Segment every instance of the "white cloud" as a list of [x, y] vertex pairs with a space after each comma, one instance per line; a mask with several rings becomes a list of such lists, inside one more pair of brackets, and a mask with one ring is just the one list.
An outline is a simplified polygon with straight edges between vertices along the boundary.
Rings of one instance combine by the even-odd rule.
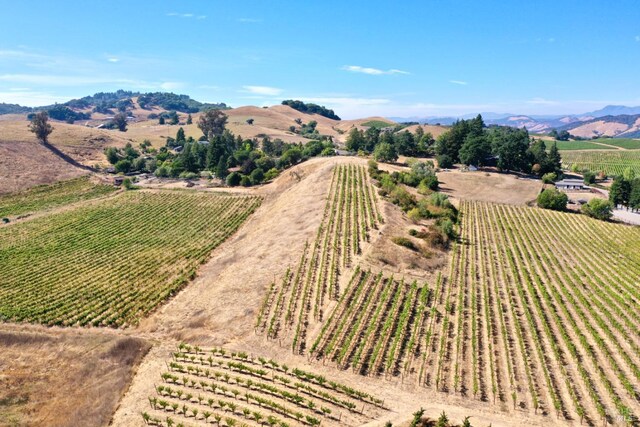
[[640, 42], [640, 35], [636, 35], [634, 38], [636, 42]]
[[191, 13], [181, 13], [171, 12], [166, 14], [166, 16], [173, 17], [186, 18], [190, 18], [188, 19], [194, 18], [200, 20], [205, 19], [207, 15], [198, 15]]
[[380, 75], [403, 74], [411, 74], [408, 72], [396, 69], [384, 70], [379, 69], [375, 68], [358, 66], [354, 65], [349, 65], [342, 68], [342, 69], [347, 71], [372, 75]]
[[62, 96], [54, 95], [45, 92], [29, 91], [15, 90], [21, 88], [13, 88], [8, 92], [0, 92], [0, 102], [16, 104], [33, 107], [53, 104], [57, 102], [62, 103], [73, 98], [70, 96]]
[[175, 90], [183, 88], [185, 86], [184, 83], [180, 82], [173, 82], [169, 81], [167, 82], [163, 82], [160, 84], [160, 88], [164, 90]]
[[236, 20], [238, 21], [236, 22], [247, 23], [258, 23], [263, 21], [261, 19], [253, 18], [240, 18]]
[[543, 98], [539, 97], [535, 97], [530, 100], [525, 102], [528, 104], [535, 105], [557, 105], [558, 103], [557, 101], [547, 100]]
[[247, 85], [243, 87], [243, 92], [249, 93], [257, 95], [270, 96], [277, 96], [281, 94], [283, 90], [278, 88], [265, 86], [251, 86]]
[[449, 80], [449, 84], [450, 83], [458, 85], [468, 85], [468, 82], [459, 80]]
[[107, 61], [112, 63], [116, 63], [120, 61], [120, 59], [114, 57], [111, 57], [107, 58]]
[[555, 38], [551, 37], [552, 38], [548, 38], [547, 40], [549, 43], [553, 43], [557, 40]]

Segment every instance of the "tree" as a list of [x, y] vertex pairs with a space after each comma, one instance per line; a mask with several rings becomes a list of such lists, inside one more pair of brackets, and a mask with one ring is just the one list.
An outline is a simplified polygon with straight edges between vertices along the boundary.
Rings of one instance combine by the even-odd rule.
[[491, 134], [492, 153], [498, 157], [497, 166], [501, 171], [516, 171], [531, 172], [531, 156], [529, 150], [529, 135], [527, 129], [501, 128], [497, 128]]
[[488, 139], [482, 134], [478, 135], [470, 134], [466, 138], [459, 152], [460, 161], [467, 165], [482, 165], [485, 163], [485, 159], [490, 155], [491, 151]]
[[48, 144], [48, 137], [52, 132], [54, 128], [49, 124], [49, 117], [47, 111], [40, 111], [33, 116], [29, 125], [29, 130], [35, 134], [39, 141], [43, 144]]
[[109, 163], [113, 164], [115, 165], [120, 159], [118, 155], [118, 150], [114, 147], [109, 147], [105, 150], [105, 154]]
[[585, 185], [589, 185], [595, 183], [596, 179], [596, 175], [595, 173], [590, 171], [587, 171], [583, 173], [583, 181]]
[[397, 160], [398, 156], [395, 149], [393, 145], [387, 142], [380, 142], [375, 148], [373, 154], [375, 160], [381, 162], [392, 162]]
[[623, 172], [623, 177], [625, 180], [630, 182], [634, 180], [635, 176], [635, 172], [631, 167], [627, 167]]
[[191, 114], [189, 113], [187, 117], [186, 125], [187, 123], [187, 125], [191, 125], [193, 122]]
[[346, 147], [348, 151], [356, 152], [362, 149], [365, 149], [365, 139], [362, 131], [354, 127], [349, 132], [346, 142]]
[[253, 125], [254, 121], [254, 119], [252, 118], [250, 118], [246, 120], [246, 123], [249, 125]]
[[119, 112], [121, 113], [116, 114], [113, 119], [113, 124], [117, 127], [119, 131], [124, 132], [128, 131], [127, 130], [127, 117], [125, 113]]
[[609, 220], [612, 216], [613, 206], [611, 202], [607, 200], [596, 198], [592, 199], [586, 204], [582, 206], [582, 212], [587, 215], [594, 218], [602, 220]]
[[547, 168], [549, 172], [554, 172], [558, 175], [561, 171], [561, 167], [562, 161], [561, 156], [557, 147], [557, 144], [554, 142], [551, 147], [548, 154], [547, 158], [548, 164]]
[[201, 115], [198, 122], [198, 126], [208, 140], [211, 140], [215, 136], [219, 136], [224, 132], [227, 121], [227, 115], [220, 110], [216, 109], [212, 109], [205, 112]]
[[630, 183], [629, 188], [630, 186], [628, 204], [631, 208], [635, 210], [640, 209], [640, 178], [636, 178]]
[[621, 177], [616, 177], [613, 182], [609, 190], [609, 199], [613, 204], [615, 206], [621, 205], [628, 206], [630, 198], [631, 191], [631, 187], [630, 182]]
[[264, 179], [264, 172], [261, 168], [257, 168], [252, 171], [250, 175], [251, 183], [254, 185], [261, 184]]
[[537, 205], [542, 208], [560, 211], [566, 210], [566, 206], [568, 202], [568, 196], [564, 193], [561, 192], [556, 189], [545, 189], [537, 198]]
[[227, 176], [226, 180], [226, 184], [229, 186], [237, 186], [240, 184], [242, 177], [238, 172], [233, 172]]
[[176, 137], [176, 142], [179, 143], [184, 143], [186, 140], [184, 128], [180, 127], [177, 132]]
[[550, 172], [543, 175], [542, 178], [543, 183], [548, 184], [552, 184], [556, 181], [558, 177], [556, 173], [552, 172]]
[[172, 125], [177, 125], [179, 122], [179, 117], [176, 111], [173, 111], [169, 113], [169, 124]]
[[438, 168], [445, 169], [453, 167], [453, 160], [449, 155], [445, 154], [436, 157], [436, 160], [438, 164]]
[[131, 169], [131, 161], [127, 159], [123, 159], [116, 162], [114, 167], [115, 167], [116, 172], [121, 173], [126, 173], [130, 171]]
[[160, 116], [158, 120], [158, 124], [160, 125], [164, 125], [165, 124], [165, 120], [164, 116]]

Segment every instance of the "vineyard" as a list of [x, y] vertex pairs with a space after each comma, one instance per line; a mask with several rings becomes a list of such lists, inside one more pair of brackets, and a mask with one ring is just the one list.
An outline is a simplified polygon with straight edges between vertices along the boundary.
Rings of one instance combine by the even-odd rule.
[[613, 176], [622, 175], [626, 168], [630, 168], [635, 171], [636, 175], [640, 175], [640, 150], [610, 150], [608, 151], [563, 151], [562, 156], [563, 168], [571, 170], [575, 164], [579, 171], [585, 169], [596, 172], [602, 171], [609, 175]]
[[605, 420], [631, 420], [640, 413], [640, 314], [636, 307], [640, 301], [640, 230], [568, 214], [529, 208], [473, 202], [462, 202], [461, 242], [453, 248], [449, 278], [438, 278], [433, 287], [411, 283], [356, 268], [350, 284], [311, 348], [311, 356], [364, 375], [400, 376], [404, 382], [493, 403], [507, 410], [511, 408], [595, 423]]
[[121, 326], [135, 323], [176, 292], [195, 276], [198, 266], [208, 259], [210, 252], [232, 234], [260, 204], [260, 198], [171, 191], [159, 192], [124, 192], [110, 199], [6, 227], [0, 229], [0, 320], [41, 323], [49, 325], [66, 325]]
[[306, 244], [297, 266], [287, 269], [279, 283], [271, 283], [256, 321], [256, 331], [265, 334], [269, 339], [290, 340], [294, 353], [301, 354], [306, 350], [310, 322], [321, 322], [324, 318], [327, 305], [330, 300], [336, 301], [344, 291], [339, 287], [339, 278], [351, 267], [354, 257], [361, 252], [361, 245], [368, 240], [370, 231], [377, 228], [382, 219], [376, 201], [375, 190], [369, 181], [365, 167], [353, 165], [337, 165], [334, 170], [331, 185], [322, 220], [314, 241]]
[[111, 185], [95, 184], [87, 177], [84, 177], [66, 181], [62, 181], [52, 185], [45, 185], [34, 187], [24, 191], [7, 195], [0, 196], [0, 217], [15, 216], [42, 210], [80, 201], [99, 197], [113, 192], [116, 188]]
[[181, 343], [159, 378], [160, 383], [155, 386], [155, 395], [149, 397], [149, 410], [141, 413], [146, 424], [168, 426], [195, 422], [228, 426], [254, 426], [265, 425], [284, 427], [291, 425], [315, 426], [320, 425], [361, 425], [371, 420], [385, 409], [383, 401], [369, 394], [330, 380], [322, 376], [259, 357], [255, 358], [243, 352], [233, 352], [219, 348], [206, 349]]
[[[347, 290], [311, 348], [311, 353], [315, 358], [335, 362], [340, 369], [350, 368], [355, 372], [365, 375], [376, 375], [383, 374], [390, 376], [424, 371], [426, 360], [426, 344], [432, 334], [435, 294], [426, 284], [421, 287], [415, 282], [410, 284], [390, 278], [384, 278], [381, 273], [376, 275], [357, 268], [351, 281], [351, 285]], [[441, 287], [439, 277], [436, 290]]]
[[460, 207], [463, 217], [462, 242], [454, 253], [452, 273], [440, 324], [440, 342], [432, 348], [438, 356], [431, 367], [433, 380], [426, 382], [439, 390], [460, 394], [569, 419], [588, 420], [594, 423], [623, 419], [628, 422], [639, 414], [640, 368], [640, 312], [636, 309], [640, 298], [640, 230], [568, 214], [530, 208], [466, 202]]

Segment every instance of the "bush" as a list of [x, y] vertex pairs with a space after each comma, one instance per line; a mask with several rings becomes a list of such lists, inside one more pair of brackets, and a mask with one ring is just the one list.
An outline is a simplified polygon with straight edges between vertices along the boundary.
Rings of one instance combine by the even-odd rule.
[[561, 211], [565, 210], [568, 202], [568, 196], [561, 192], [556, 189], [545, 189], [537, 198], [537, 205], [542, 208], [554, 210]]
[[236, 186], [240, 185], [240, 184], [242, 177], [238, 172], [233, 172], [227, 176], [226, 180], [226, 184], [229, 186]]
[[115, 167], [116, 172], [121, 173], [126, 173], [130, 171], [132, 166], [131, 162], [127, 159], [123, 159], [116, 162]]
[[596, 175], [595, 173], [590, 171], [587, 171], [583, 173], [583, 177], [584, 183], [585, 185], [589, 185], [595, 183], [596, 179]]
[[548, 184], [553, 184], [558, 178], [557, 174], [552, 172], [551, 172], [543, 175], [542, 178], [543, 183]]
[[248, 187], [252, 185], [252, 182], [249, 176], [244, 175], [241, 177], [240, 184], [244, 187]]
[[436, 158], [438, 165], [439, 168], [449, 168], [453, 167], [453, 160], [450, 156], [446, 155], [441, 155]]
[[270, 168], [265, 175], [264, 179], [265, 181], [269, 181], [274, 179], [278, 176], [280, 172], [279, 170], [275, 168]]
[[407, 238], [399, 236], [391, 237], [391, 241], [396, 244], [400, 246], [404, 247], [413, 251], [418, 251], [418, 249], [414, 243], [410, 240]]
[[582, 212], [590, 217], [602, 220], [608, 220], [612, 217], [613, 205], [610, 201], [602, 199], [595, 198], [592, 199], [586, 204], [582, 206]]
[[197, 179], [199, 176], [199, 175], [193, 172], [190, 172], [187, 171], [180, 173], [179, 178], [184, 179], [189, 179], [189, 180], [193, 179]]
[[324, 157], [333, 156], [335, 155], [335, 149], [331, 147], [325, 147], [320, 154], [320, 156]]
[[418, 191], [422, 194], [428, 194], [433, 191], [437, 191], [439, 188], [439, 182], [435, 175], [429, 176], [421, 180], [418, 186]]
[[262, 183], [265, 177], [264, 171], [262, 169], [258, 168], [254, 169], [251, 173], [250, 178], [252, 184], [255, 185]]

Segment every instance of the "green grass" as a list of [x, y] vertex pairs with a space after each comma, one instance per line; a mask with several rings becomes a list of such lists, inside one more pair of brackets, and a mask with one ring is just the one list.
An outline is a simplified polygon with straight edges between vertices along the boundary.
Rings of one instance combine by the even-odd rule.
[[388, 127], [395, 127], [395, 125], [394, 124], [379, 120], [371, 120], [366, 122], [362, 123], [362, 126], [367, 127], [372, 127], [380, 129]]
[[[557, 147], [561, 151], [584, 150], [617, 150], [613, 147], [607, 147], [603, 145], [593, 143], [592, 141], [556, 141]], [[548, 149], [552, 146], [553, 142], [545, 141]]]
[[597, 142], [622, 148], [630, 150], [640, 149], [640, 140], [636, 139], [620, 138], [602, 138], [598, 139], [592, 140], [592, 142]]
[[603, 171], [610, 176], [622, 175], [625, 169], [629, 167], [634, 170], [637, 176], [640, 176], [640, 150], [610, 150], [606, 151], [566, 151], [561, 153], [563, 165], [564, 169], [571, 170], [573, 165], [577, 165], [578, 170], [589, 170], [595, 172]]
[[0, 196], [0, 217], [4, 217], [15, 216], [64, 205], [80, 201], [99, 197], [115, 191], [115, 187], [111, 185], [95, 184], [87, 177], [83, 177], [66, 181], [62, 181], [52, 185], [43, 185], [31, 188], [21, 192]]
[[112, 198], [0, 228], [0, 321], [30, 322], [51, 325], [71, 325], [118, 326], [134, 324], [184, 286], [194, 277], [199, 266], [209, 258], [210, 252], [237, 230], [244, 221], [260, 204], [260, 197], [219, 195], [208, 193], [171, 191], [155, 192], [137, 191], [121, 193]]

